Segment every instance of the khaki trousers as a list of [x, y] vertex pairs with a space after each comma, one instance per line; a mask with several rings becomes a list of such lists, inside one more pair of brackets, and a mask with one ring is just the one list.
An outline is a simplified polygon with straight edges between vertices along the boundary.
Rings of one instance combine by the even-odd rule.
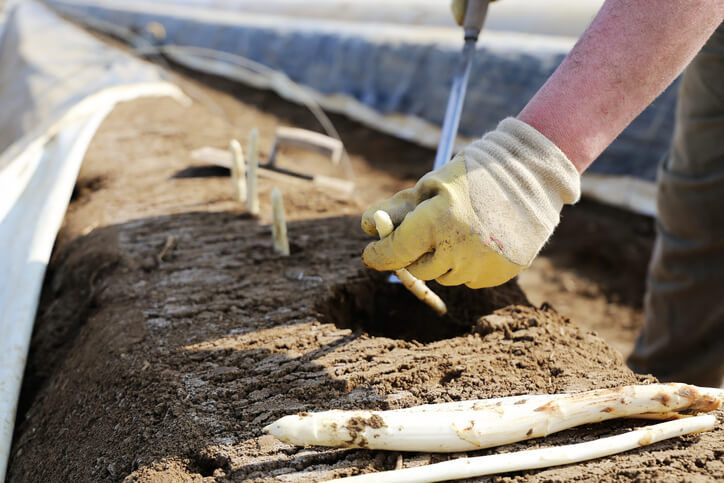
[[681, 81], [677, 106], [675, 130], [670, 152], [659, 169], [657, 237], [650, 265], [645, 300], [645, 324], [628, 363], [637, 372], [650, 372], [663, 381], [677, 381], [716, 387], [721, 386], [724, 373], [724, 24], [722, 24], [686, 69]]

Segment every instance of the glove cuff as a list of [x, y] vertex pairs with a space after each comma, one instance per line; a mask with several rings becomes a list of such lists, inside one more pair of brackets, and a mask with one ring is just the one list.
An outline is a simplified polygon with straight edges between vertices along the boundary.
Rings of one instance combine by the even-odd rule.
[[530, 125], [513, 118], [507, 118], [500, 123], [497, 128], [463, 150], [468, 178], [468, 189], [473, 209], [481, 223], [483, 234], [494, 242], [491, 247], [512, 262], [525, 267], [530, 264], [559, 222], [561, 210], [564, 204], [574, 204], [580, 197], [580, 175], [564, 153], [552, 142]]
[[574, 165], [556, 145], [532, 126], [513, 117], [509, 117], [500, 122], [496, 130], [489, 135], [491, 141], [496, 140], [512, 154], [514, 158], [523, 164], [544, 184], [546, 189], [558, 195], [558, 200], [550, 199], [551, 203], [560, 203], [559, 212], [563, 204], [575, 204], [580, 198], [580, 175]]

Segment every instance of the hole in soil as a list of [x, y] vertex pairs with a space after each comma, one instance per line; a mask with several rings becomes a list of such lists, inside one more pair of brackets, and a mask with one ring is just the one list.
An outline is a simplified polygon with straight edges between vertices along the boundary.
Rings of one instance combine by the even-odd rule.
[[302, 245], [300, 245], [292, 241], [289, 241], [290, 255], [294, 255], [303, 252], [303, 248]]
[[427, 284], [447, 303], [448, 313], [444, 316], [439, 316], [428, 306], [420, 301], [401, 284], [388, 282], [389, 273], [365, 270], [345, 283], [332, 288], [330, 295], [315, 307], [324, 322], [332, 323], [341, 328], [346, 328], [372, 335], [423, 342], [429, 342], [458, 336], [469, 332], [478, 318], [508, 305], [531, 305], [515, 280], [498, 287], [487, 289], [473, 290], [464, 286], [445, 287], [431, 281]]
[[229, 457], [227, 455], [216, 453], [208, 449], [203, 449], [192, 454], [190, 458], [189, 470], [199, 474], [203, 477], [208, 477], [219, 476], [216, 470], [221, 470], [225, 473], [229, 470], [231, 462]]
[[100, 176], [95, 176], [88, 178], [79, 178], [74, 186], [71, 196], [71, 201], [75, 201], [88, 195], [93, 192], [97, 191], [104, 187], [105, 181], [104, 177]]
[[220, 166], [190, 166], [175, 173], [171, 178], [196, 178], [219, 177], [226, 177], [230, 176], [230, 169]]

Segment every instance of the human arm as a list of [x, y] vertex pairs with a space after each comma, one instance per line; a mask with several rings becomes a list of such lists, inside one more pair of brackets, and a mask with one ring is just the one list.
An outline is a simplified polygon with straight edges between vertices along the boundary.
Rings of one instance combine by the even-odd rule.
[[516, 118], [535, 128], [560, 148], [581, 173], [588, 167], [634, 118], [664, 90], [678, 76], [724, 19], [724, 0], [607, 0], [580, 40], [544, 85]]
[[376, 209], [388, 210], [397, 228], [389, 238], [369, 244], [363, 255], [365, 264], [379, 270], [392, 270], [404, 267], [419, 278], [451, 285], [464, 283], [473, 288], [497, 285], [511, 278], [531, 262], [557, 225], [562, 205], [575, 202], [579, 195], [578, 172], [582, 172], [637, 114], [670, 83], [696, 53], [724, 17], [724, 3], [719, 0], [640, 0], [634, 1], [608, 0], [597, 17], [568, 57], [515, 120], [508, 119], [495, 130], [466, 148], [446, 166], [423, 177], [414, 188], [399, 193], [391, 199], [374, 204], [363, 216], [362, 226], [371, 236], [376, 234], [370, 219]]

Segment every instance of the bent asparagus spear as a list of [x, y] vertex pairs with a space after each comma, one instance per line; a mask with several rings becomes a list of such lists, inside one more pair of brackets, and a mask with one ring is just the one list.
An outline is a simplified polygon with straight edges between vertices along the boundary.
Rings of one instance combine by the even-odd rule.
[[526, 470], [569, 464], [607, 456], [655, 443], [673, 437], [710, 430], [716, 423], [716, 416], [708, 415], [661, 423], [618, 435], [582, 443], [470, 458], [460, 458], [445, 462], [411, 468], [367, 474], [340, 479], [335, 481], [353, 482], [416, 483], [443, 481], [456, 479], [478, 477], [506, 472]]
[[[447, 311], [446, 303], [436, 294], [422, 281], [410, 274], [408, 270], [403, 268], [394, 272], [406, 288], [420, 300], [427, 304], [440, 315], [445, 315]], [[382, 210], [379, 210], [374, 213], [374, 217], [376, 228], [381, 239], [385, 238], [394, 231], [394, 226], [388, 213]]]
[[673, 383], [631, 386], [564, 395], [540, 404], [479, 405], [469, 409], [455, 410], [445, 409], [436, 412], [408, 410], [378, 411], [331, 411], [285, 416], [263, 429], [284, 442], [299, 445], [316, 445], [338, 447], [355, 447], [386, 450], [433, 452], [460, 452], [502, 445], [543, 436], [581, 425], [617, 418], [684, 411], [709, 411], [719, 408], [722, 399], [701, 392], [697, 387]]

